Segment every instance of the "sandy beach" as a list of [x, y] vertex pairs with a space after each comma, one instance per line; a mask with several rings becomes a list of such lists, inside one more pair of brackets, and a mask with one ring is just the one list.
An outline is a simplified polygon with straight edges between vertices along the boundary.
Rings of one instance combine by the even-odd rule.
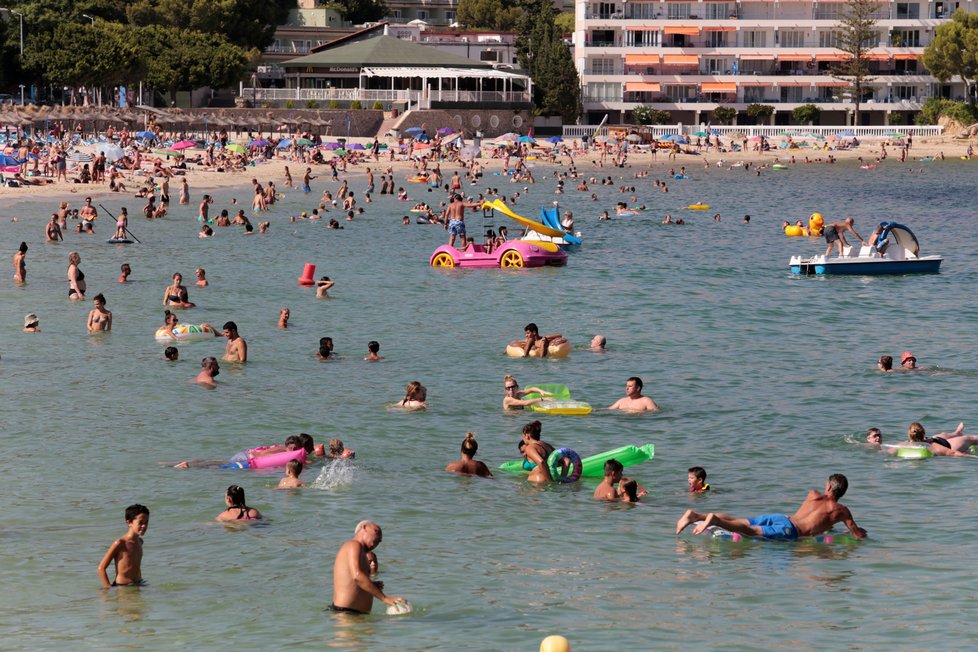
[[[825, 164], [830, 156], [838, 161], [860, 160], [868, 164], [880, 164], [881, 168], [899, 166], [902, 143], [883, 139], [864, 139], [858, 147], [847, 149], [823, 149], [810, 146], [787, 149], [775, 148], [776, 139], [768, 151], [719, 152], [702, 150], [699, 154], [680, 153], [673, 159], [662, 149], [653, 156], [647, 149], [631, 147], [624, 168], [614, 168], [610, 152], [602, 165], [599, 149], [574, 152], [574, 164], [580, 174], [586, 177], [611, 174], [627, 178], [642, 170], [649, 170], [721, 164], [727, 166], [742, 162], [760, 165], [779, 163], [788, 164]], [[252, 165], [240, 172], [214, 172], [190, 164], [186, 173], [192, 196], [203, 190], [215, 190], [240, 186], [246, 191], [253, 177], [264, 184], [271, 180], [281, 187], [285, 166], [289, 167], [295, 183], [300, 183], [305, 163], [287, 160], [277, 153], [275, 158]], [[0, 201], [45, 197], [70, 200], [71, 195], [90, 195], [94, 197], [132, 196], [147, 179], [144, 175], [132, 175], [128, 171], [123, 181], [128, 189], [121, 193], [110, 191], [107, 183], [91, 184], [59, 183], [17, 188], [0, 186]], [[965, 155], [970, 141], [950, 136], [915, 139], [903, 165], [909, 166], [919, 159], [959, 158]], [[350, 165], [340, 175], [355, 178], [366, 174], [366, 168], [372, 167], [376, 173], [392, 168], [398, 183], [403, 183], [413, 170], [413, 162], [398, 154], [392, 162], [386, 149], [375, 163], [372, 157]], [[487, 172], [503, 170], [504, 158], [487, 158], [488, 148], [484, 142], [481, 163]], [[532, 168], [534, 154], [549, 164], [549, 160], [541, 156], [552, 149], [544, 142], [534, 150], [529, 159]], [[312, 164], [313, 174], [319, 176], [330, 171], [327, 164]], [[373, 139], [352, 137], [348, 142], [369, 146]], [[444, 172], [462, 168], [456, 163], [442, 163]], [[558, 156], [556, 167], [566, 167], [569, 161], [567, 156]], [[390, 146], [396, 146], [398, 141], [388, 138], [380, 141]], [[81, 151], [95, 151], [91, 145], [76, 148]], [[191, 149], [186, 151], [190, 158], [201, 150]], [[888, 158], [878, 162], [885, 146]], [[49, 215], [19, 216], [47, 219]], [[146, 160], [153, 160], [154, 156], [151, 151]], [[545, 179], [537, 177], [535, 182], [542, 183]], [[174, 183], [171, 179], [171, 191], [175, 193]], [[69, 168], [69, 180], [74, 172]], [[817, 145], [825, 141], [811, 141]]]

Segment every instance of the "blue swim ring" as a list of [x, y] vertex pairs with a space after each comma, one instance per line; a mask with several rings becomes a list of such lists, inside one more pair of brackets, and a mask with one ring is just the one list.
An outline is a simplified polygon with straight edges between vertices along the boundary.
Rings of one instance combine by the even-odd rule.
[[581, 458], [573, 449], [567, 448], [558, 448], [547, 458], [547, 465], [551, 478], [556, 481], [563, 483], [571, 483], [580, 479], [583, 471], [583, 467]]

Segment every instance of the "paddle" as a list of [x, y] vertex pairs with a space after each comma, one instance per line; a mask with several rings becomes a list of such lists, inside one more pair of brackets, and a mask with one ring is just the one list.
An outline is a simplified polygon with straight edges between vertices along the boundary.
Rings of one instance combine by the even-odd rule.
[[[141, 244], [141, 241], [126, 227], [124, 227], [124, 232], [126, 233], [136, 241], [136, 242]], [[99, 202], [99, 207], [103, 209], [109, 216], [113, 213], [106, 208]]]

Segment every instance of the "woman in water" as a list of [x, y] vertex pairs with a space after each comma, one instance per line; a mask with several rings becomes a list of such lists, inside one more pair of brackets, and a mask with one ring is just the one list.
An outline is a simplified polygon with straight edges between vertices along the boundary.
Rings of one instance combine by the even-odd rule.
[[195, 285], [198, 287], [206, 287], [210, 284], [206, 278], [206, 273], [204, 268], [197, 268], [195, 271], [195, 275], [197, 279]]
[[186, 287], [182, 285], [182, 274], [178, 273], [174, 273], [173, 277], [173, 283], [166, 288], [164, 296], [163, 305], [181, 308], [192, 308], [196, 305], [189, 301], [188, 293]]
[[90, 311], [88, 317], [87, 328], [89, 332], [95, 332], [110, 331], [112, 326], [112, 313], [105, 308], [105, 297], [100, 293], [93, 298], [94, 309]]
[[405, 394], [403, 398], [396, 406], [409, 410], [422, 410], [427, 408], [426, 399], [427, 390], [419, 381], [412, 381], [407, 385]]
[[118, 279], [118, 283], [126, 283], [131, 272], [131, 266], [127, 263], [123, 263], [120, 267], [121, 273]]
[[[540, 402], [544, 400], [543, 396], [551, 396], [552, 394], [536, 387], [529, 387], [521, 391], [517, 382], [511, 374], [504, 377], [504, 390], [503, 409], [522, 409], [526, 406], [532, 405]], [[526, 399], [524, 398], [527, 393], [537, 393], [543, 395], [538, 398]]]
[[542, 426], [539, 420], [524, 425], [520, 447], [524, 459], [523, 466], [525, 470], [532, 464], [536, 464], [529, 472], [528, 480], [532, 482], [550, 482], [551, 478], [547, 464], [548, 457], [556, 450], [554, 446], [540, 439]]
[[25, 242], [22, 241], [17, 251], [13, 257], [13, 264], [15, 272], [14, 277], [14, 281], [17, 283], [24, 283], [26, 280], [26, 252], [28, 251], [28, 247]]
[[332, 359], [333, 342], [331, 337], [324, 337], [320, 339], [319, 348], [316, 355], [319, 360], [324, 361]]
[[69, 284], [68, 298], [74, 300], [84, 300], [84, 294], [87, 288], [84, 273], [80, 270], [78, 266], [81, 260], [78, 252], [70, 252], [68, 259], [67, 277]]
[[444, 471], [469, 475], [475, 475], [481, 477], [493, 477], [485, 463], [475, 460], [474, 457], [478, 449], [478, 445], [475, 438], [475, 434], [471, 432], [467, 432], [464, 440], [461, 445], [461, 460], [450, 463], [446, 467]]
[[257, 510], [246, 505], [244, 489], [237, 485], [232, 485], [228, 487], [225, 498], [227, 508], [215, 518], [219, 521], [241, 521], [262, 520], [261, 513]]
[[178, 319], [177, 315], [166, 309], [164, 319], [164, 324], [161, 328], [164, 334], [168, 335], [171, 339], [177, 339], [174, 330], [178, 323]]

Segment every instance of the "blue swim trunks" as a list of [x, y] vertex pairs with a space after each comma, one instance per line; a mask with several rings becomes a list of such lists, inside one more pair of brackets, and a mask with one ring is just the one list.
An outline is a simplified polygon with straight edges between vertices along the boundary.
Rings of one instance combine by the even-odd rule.
[[449, 234], [452, 235], [465, 236], [466, 234], [465, 226], [464, 222], [460, 220], [453, 219], [449, 221], [448, 228]]
[[311, 191], [311, 187], [307, 184], [303, 184], [302, 187], [303, 192], [306, 193], [310, 193]]
[[797, 540], [798, 535], [795, 527], [787, 515], [782, 514], [768, 514], [748, 519], [751, 526], [761, 527], [762, 531], [762, 537], [767, 540], [784, 541], [792, 541]]

